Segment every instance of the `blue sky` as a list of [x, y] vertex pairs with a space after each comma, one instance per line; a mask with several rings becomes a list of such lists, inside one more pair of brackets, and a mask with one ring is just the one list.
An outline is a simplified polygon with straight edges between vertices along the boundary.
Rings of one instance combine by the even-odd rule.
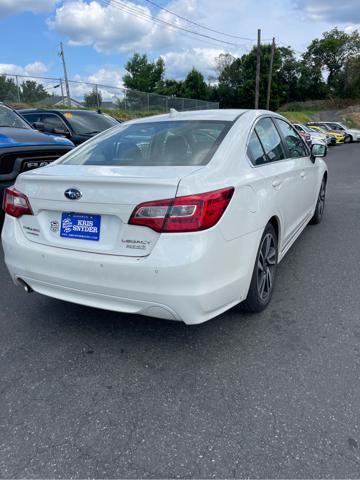
[[[58, 54], [60, 41], [64, 42], [70, 78], [79, 79], [120, 86], [124, 63], [136, 51], [147, 54], [151, 59], [162, 55], [165, 59], [168, 77], [181, 78], [194, 66], [202, 71], [207, 78], [215, 74], [215, 59], [222, 51], [240, 55], [252, 47], [253, 41], [216, 34], [198, 27], [155, 7], [145, 0], [0, 0], [0, 41], [2, 45], [0, 59], [0, 73], [22, 73], [30, 75], [62, 76], [62, 68]], [[158, 4], [181, 16], [221, 32], [255, 39], [257, 27], [262, 28], [264, 38], [275, 36], [277, 40], [290, 45], [300, 53], [311, 40], [334, 26], [351, 31], [359, 27], [360, 21], [359, 0], [270, 0], [199, 0], [153, 0]], [[174, 23], [181, 27], [215, 37], [216, 41], [181, 33], [158, 22]], [[153, 24], [149, 17], [157, 22]]]

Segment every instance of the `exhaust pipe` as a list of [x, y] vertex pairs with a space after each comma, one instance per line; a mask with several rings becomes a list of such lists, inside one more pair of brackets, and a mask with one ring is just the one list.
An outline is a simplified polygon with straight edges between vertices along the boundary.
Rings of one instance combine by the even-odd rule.
[[18, 283], [24, 288], [25, 292], [30, 293], [34, 292], [33, 291], [33, 290], [23, 279], [19, 278], [17, 278]]

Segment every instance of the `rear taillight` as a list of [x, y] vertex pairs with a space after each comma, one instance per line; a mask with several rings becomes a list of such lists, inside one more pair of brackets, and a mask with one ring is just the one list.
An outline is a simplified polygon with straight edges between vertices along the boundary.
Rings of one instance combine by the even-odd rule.
[[18, 191], [13, 187], [5, 189], [4, 193], [3, 204], [3, 209], [5, 213], [11, 216], [18, 218], [24, 215], [34, 215], [32, 210], [28, 199], [26, 195]]
[[228, 205], [234, 192], [234, 188], [232, 187], [215, 191], [199, 194], [143, 203], [137, 206], [130, 217], [129, 224], [145, 226], [150, 228], [158, 232], [193, 232], [207, 229], [215, 225], [220, 219]]

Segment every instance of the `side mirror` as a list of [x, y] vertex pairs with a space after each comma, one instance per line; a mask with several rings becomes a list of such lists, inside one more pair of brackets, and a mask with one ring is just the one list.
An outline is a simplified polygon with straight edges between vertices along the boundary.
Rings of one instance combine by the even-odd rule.
[[327, 153], [327, 146], [324, 144], [313, 144], [311, 147], [311, 157], [314, 161], [317, 157], [325, 157]]
[[33, 122], [32, 124], [33, 128], [34, 128], [39, 131], [41, 132], [45, 132], [45, 127], [44, 123], [40, 122]]

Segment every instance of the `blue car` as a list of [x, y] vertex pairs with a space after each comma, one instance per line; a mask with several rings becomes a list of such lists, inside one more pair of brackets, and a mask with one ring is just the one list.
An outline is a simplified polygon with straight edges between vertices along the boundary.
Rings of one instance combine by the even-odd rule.
[[61, 136], [52, 136], [41, 133], [34, 129], [18, 114], [12, 109], [4, 104], [0, 104], [0, 205], [2, 205], [3, 192], [5, 188], [13, 184], [17, 176], [22, 172], [47, 165], [62, 156], [74, 147], [74, 144], [68, 139]]

